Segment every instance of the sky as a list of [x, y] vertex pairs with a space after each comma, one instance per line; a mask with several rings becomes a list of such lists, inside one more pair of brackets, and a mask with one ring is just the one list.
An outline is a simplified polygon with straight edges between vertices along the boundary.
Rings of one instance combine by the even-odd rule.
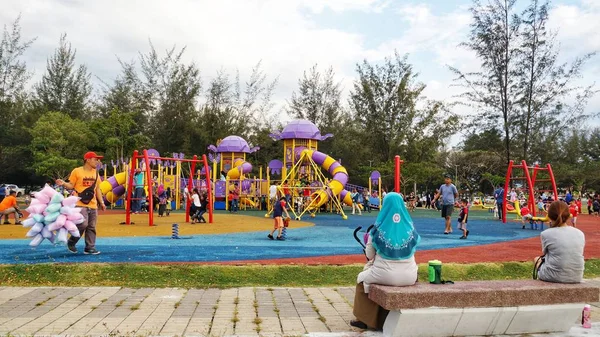
[[[408, 60], [419, 74], [419, 80], [427, 85], [425, 92], [427, 98], [449, 101], [461, 91], [451, 86], [453, 77], [447, 66], [456, 67], [464, 71], [477, 70], [477, 60], [474, 54], [457, 46], [467, 37], [470, 16], [468, 10], [470, 0], [262, 0], [174, 0], [170, 1], [150, 0], [80, 0], [0, 0], [0, 24], [9, 25], [20, 13], [23, 39], [37, 38], [23, 58], [34, 73], [31, 83], [38, 81], [45, 72], [47, 59], [58, 45], [60, 35], [64, 33], [77, 51], [76, 63], [85, 64], [98, 82], [111, 83], [121, 71], [117, 58], [127, 61], [135, 60], [139, 53], [149, 52], [149, 39], [159, 52], [175, 46], [186, 47], [185, 60], [198, 64], [205, 85], [221, 70], [234, 74], [237, 68], [243, 83], [249, 77], [252, 67], [260, 61], [263, 69], [270, 79], [278, 78], [278, 84], [274, 93], [275, 111], [283, 111], [303, 72], [315, 64], [322, 70], [332, 66], [343, 89], [344, 101], [352, 87], [356, 63], [366, 60], [375, 64], [397, 52], [408, 55]], [[561, 48], [560, 61], [568, 61], [585, 53], [600, 50], [600, 0], [554, 0], [550, 18], [550, 28], [559, 30], [558, 38]], [[590, 84], [600, 77], [600, 54], [587, 64], [577, 84]], [[600, 112], [600, 94], [587, 107], [588, 112]], [[288, 116], [281, 116], [281, 121], [289, 120]], [[600, 126], [600, 120], [592, 123]]]

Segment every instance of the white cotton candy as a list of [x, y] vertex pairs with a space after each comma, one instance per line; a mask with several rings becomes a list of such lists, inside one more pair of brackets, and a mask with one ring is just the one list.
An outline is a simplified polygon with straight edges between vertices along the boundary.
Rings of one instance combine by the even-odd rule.
[[80, 198], [76, 196], [71, 196], [66, 198], [62, 201], [62, 205], [65, 206], [70, 207], [74, 207]]
[[41, 232], [42, 236], [46, 239], [49, 239], [53, 237], [53, 233], [46, 227], [44, 227]]
[[58, 230], [58, 235], [57, 233], [56, 241], [62, 243], [66, 244], [67, 242], [67, 233], [68, 231], [64, 228], [62, 228]]
[[40, 234], [37, 234], [32, 240], [29, 244], [30, 246], [35, 247], [39, 246], [39, 244], [43, 241], [44, 237]]
[[31, 229], [27, 232], [26, 236], [29, 237], [33, 237], [40, 233], [44, 227], [44, 224], [42, 223], [37, 223], [31, 227]]
[[31, 216], [23, 221], [22, 220], [22, 224], [24, 228], [28, 228], [31, 227], [36, 223], [34, 219]]

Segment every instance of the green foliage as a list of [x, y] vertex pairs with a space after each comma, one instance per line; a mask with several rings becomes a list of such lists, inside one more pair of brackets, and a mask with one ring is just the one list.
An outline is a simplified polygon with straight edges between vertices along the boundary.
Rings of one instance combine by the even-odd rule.
[[64, 177], [75, 167], [81, 165], [82, 155], [97, 142], [96, 136], [89, 128], [88, 123], [83, 121], [70, 118], [67, 114], [59, 112], [49, 112], [40, 117], [30, 130], [31, 138], [32, 136], [31, 149], [35, 160], [33, 166], [36, 173], [43, 176], [58, 177]]
[[[448, 112], [440, 102], [425, 102], [421, 94], [425, 88], [424, 84], [417, 82], [417, 75], [407, 61], [407, 56], [402, 57], [396, 52], [393, 57], [386, 58], [382, 64], [371, 65], [366, 60], [357, 65], [358, 78], [354, 84], [354, 88], [351, 94], [350, 103], [354, 119], [360, 123], [363, 140], [367, 142], [372, 150], [372, 157], [382, 161], [390, 161], [397, 153], [409, 160], [419, 161], [431, 156], [441, 144], [441, 140], [449, 136], [456, 130], [457, 118]], [[423, 108], [419, 108], [418, 103], [426, 103]]]
[[91, 75], [84, 64], [75, 69], [75, 63], [76, 51], [72, 49], [71, 45], [66, 39], [67, 34], [63, 34], [60, 39], [60, 43], [53, 56], [47, 60], [47, 69], [41, 81], [35, 88], [37, 100], [36, 101], [37, 108], [42, 111], [60, 111], [65, 113], [71, 117], [80, 119], [87, 116], [88, 101], [92, 90], [90, 80]]

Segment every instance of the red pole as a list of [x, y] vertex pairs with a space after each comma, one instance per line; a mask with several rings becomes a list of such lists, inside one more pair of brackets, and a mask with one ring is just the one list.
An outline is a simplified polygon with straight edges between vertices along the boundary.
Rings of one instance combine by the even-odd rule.
[[536, 209], [534, 201], [534, 188], [533, 183], [529, 169], [525, 160], [522, 160], [522, 164], [524, 172], [524, 177], [526, 177], [527, 183], [529, 187], [529, 191], [528, 206], [533, 216], [536, 216]]
[[213, 212], [212, 193], [212, 189], [210, 177], [210, 173], [207, 158], [205, 154], [202, 157], [204, 163], [204, 167], [205, 171], [207, 188], [208, 196], [208, 205], [209, 219], [209, 223], [213, 223]]
[[[197, 159], [197, 155], [194, 155], [192, 161], [190, 174], [188, 186], [188, 191], [190, 191], [191, 193], [190, 187], [193, 187], [193, 181], [196, 164]], [[186, 205], [186, 222], [189, 222], [189, 210], [191, 206], [191, 197], [188, 197]]]
[[394, 190], [396, 193], [400, 193], [400, 164], [401, 162], [400, 157], [401, 156], [397, 155], [395, 157], [395, 171]]
[[127, 226], [131, 224], [130, 217], [131, 219], [131, 196], [134, 183], [133, 180], [135, 169], [137, 166], [137, 162], [138, 152], [136, 149], [133, 153], [129, 176], [128, 186], [126, 192], [126, 218], [125, 222]]
[[143, 152], [144, 157], [144, 161], [146, 166], [147, 184], [148, 188], [148, 202], [149, 222], [149, 226], [153, 226], [153, 209], [154, 211], [153, 204], [153, 197], [152, 193], [153, 191], [152, 178], [151, 174], [149, 158], [148, 153], [146, 149], [144, 149]]
[[558, 195], [557, 188], [553, 171], [550, 164], [547, 164], [547, 168], [551, 182], [554, 195], [554, 200], [558, 200]]

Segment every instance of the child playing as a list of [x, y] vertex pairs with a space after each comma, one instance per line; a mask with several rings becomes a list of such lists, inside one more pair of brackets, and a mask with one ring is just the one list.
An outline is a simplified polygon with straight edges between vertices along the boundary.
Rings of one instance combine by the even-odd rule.
[[598, 198], [596, 198], [593, 202], [592, 206], [593, 208], [593, 213], [597, 216], [599, 216], [600, 210], [600, 202]]
[[522, 229], [525, 229], [525, 222], [527, 221], [531, 224], [533, 225], [533, 220], [532, 222], [533, 216], [528, 208], [526, 203], [524, 203], [522, 209], [521, 207], [522, 225]]
[[287, 218], [290, 218], [289, 214], [286, 207], [286, 197], [281, 197], [279, 201], [274, 204], [273, 210], [274, 228], [268, 235], [269, 240], [274, 240], [273, 233], [278, 230], [277, 240], [286, 240], [282, 237], [282, 233], [284, 225], [283, 219], [282, 217], [284, 212]]
[[579, 211], [579, 209], [577, 205], [576, 204], [575, 200], [571, 200], [570, 204], [569, 205], [569, 211], [571, 215], [571, 223], [573, 227], [576, 227], [577, 218]]
[[544, 213], [545, 213], [545, 205], [543, 200], [540, 196], [538, 199], [537, 207], [538, 205], [538, 210], [540, 213], [540, 215]]
[[469, 231], [467, 230], [468, 212], [468, 203], [467, 199], [462, 199], [461, 202], [461, 209], [459, 214], [458, 223], [458, 229], [463, 231], [463, 236], [460, 237], [460, 239], [465, 239], [469, 236]]

